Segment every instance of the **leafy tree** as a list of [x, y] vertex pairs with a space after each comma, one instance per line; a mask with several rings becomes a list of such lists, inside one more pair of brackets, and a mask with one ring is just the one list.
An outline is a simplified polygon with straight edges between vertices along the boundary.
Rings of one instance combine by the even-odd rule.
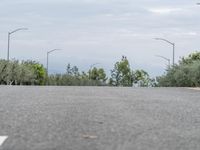
[[104, 83], [106, 82], [107, 78], [106, 79], [106, 74], [103, 68], [97, 69], [95, 66], [93, 69], [89, 70], [88, 75], [89, 73], [89, 79], [97, 81]]
[[200, 52], [196, 52], [191, 54], [187, 57], [182, 58], [179, 62], [179, 64], [178, 64], [173, 67], [168, 69], [165, 75], [162, 76], [157, 78], [159, 87], [160, 86], [168, 86], [187, 87], [195, 87], [200, 86]]
[[32, 72], [32, 77], [34, 79], [30, 80], [32, 81], [31, 84], [39, 85], [43, 85], [45, 84], [46, 70], [43, 66], [43, 65], [38, 63], [38, 62], [27, 60], [29, 61], [23, 61], [22, 64], [26, 68], [30, 71], [31, 71], [30, 73], [29, 71], [29, 76]]
[[133, 72], [133, 78], [134, 84], [140, 87], [142, 87], [155, 86], [154, 80], [150, 78], [149, 74], [145, 71], [143, 70], [137, 70]]
[[14, 84], [15, 85], [16, 84], [17, 85], [18, 84], [18, 80], [19, 78], [18, 74], [20, 70], [20, 66], [18, 61], [14, 60], [15, 61], [10, 62], [7, 67], [7, 77], [6, 81], [7, 79], [7, 84], [11, 85]]
[[29, 66], [25, 64], [22, 62], [21, 66], [20, 64], [20, 69], [17, 75], [18, 79], [18, 83], [15, 83], [15, 85], [34, 85], [34, 81], [35, 77], [33, 69]]
[[22, 61], [20, 64], [20, 62], [16, 60], [8, 61], [4, 60], [0, 60], [0, 84], [20, 85], [43, 85], [45, 81], [45, 75], [46, 71], [42, 65], [36, 62], [32, 61]]
[[4, 60], [0, 60], [0, 84], [7, 84], [7, 80], [6, 82], [7, 78], [8, 72], [7, 74], [8, 61]]
[[200, 52], [196, 52], [189, 54], [189, 56], [185, 57], [183, 57], [179, 62], [179, 63], [184, 65], [185, 64], [190, 64], [194, 62], [195, 61], [200, 61]]
[[[23, 85], [44, 85], [48, 80], [48, 85], [69, 86], [106, 86], [107, 77], [104, 69], [95, 67], [86, 72], [81, 72], [80, 74], [78, 67], [76, 66], [71, 67], [70, 63], [67, 65], [66, 74], [58, 74], [46, 76], [46, 70], [43, 65], [35, 61], [31, 61], [31, 60], [19, 62], [20, 61], [14, 60], [8, 61], [4, 60], [0, 60], [0, 84]], [[121, 60], [115, 64], [114, 68], [111, 72], [110, 85], [115, 86], [133, 86], [133, 81], [140, 86], [149, 86], [149, 78], [148, 73], [142, 70], [132, 71], [128, 62], [127, 58], [123, 56]], [[193, 68], [194, 71], [199, 67], [197, 63]], [[190, 80], [197, 80], [197, 78], [195, 77]], [[199, 75], [199, 72], [192, 73], [198, 75]]]
[[67, 75], [72, 76], [79, 77], [80, 75], [78, 67], [76, 66], [71, 67], [71, 66], [69, 63], [67, 66], [66, 73]]
[[122, 57], [121, 61], [115, 63], [114, 68], [115, 69], [111, 70], [111, 75], [110, 82], [109, 80], [110, 85], [115, 86], [132, 86], [133, 82], [132, 75], [132, 73], [129, 62], [125, 56], [122, 56]]

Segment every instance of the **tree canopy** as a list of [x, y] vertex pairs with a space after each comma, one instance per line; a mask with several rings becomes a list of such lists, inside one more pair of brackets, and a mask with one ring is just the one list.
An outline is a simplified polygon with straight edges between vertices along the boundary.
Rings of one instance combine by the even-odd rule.
[[16, 60], [8, 61], [4, 60], [0, 60], [0, 84], [19, 85], [47, 85], [70, 86], [122, 86], [126, 87], [137, 86], [152, 86], [153, 80], [150, 79], [149, 75], [146, 71], [142, 70], [132, 70], [128, 60], [126, 56], [122, 56], [121, 60], [115, 63], [114, 67], [111, 71], [111, 76], [109, 80], [105, 70], [101, 68], [94, 67], [85, 72], [85, 71], [80, 72], [78, 66], [72, 66], [69, 63], [66, 67], [66, 72], [61, 74], [47, 74], [46, 70], [43, 65], [35, 61], [27, 60], [29, 61], [22, 61], [20, 62]]
[[42, 65], [37, 62], [33, 61], [23, 61], [20, 63], [19, 61], [15, 60], [12, 61], [0, 60], [0, 84], [4, 84], [19, 85], [44, 85], [45, 83], [46, 70], [45, 69]]
[[181, 59], [179, 62], [179, 64], [177, 64], [173, 67], [172, 68], [168, 68], [165, 75], [162, 76], [157, 78], [158, 80], [158, 85], [161, 86], [165, 86], [170, 87], [168, 86], [179, 87], [199, 87], [200, 85], [200, 52], [195, 52], [186, 57], [181, 58]]

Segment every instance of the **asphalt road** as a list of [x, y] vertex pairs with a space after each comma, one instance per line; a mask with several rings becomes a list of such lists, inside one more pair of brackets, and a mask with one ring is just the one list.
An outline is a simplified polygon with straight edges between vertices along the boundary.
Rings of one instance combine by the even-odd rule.
[[200, 150], [200, 91], [184, 88], [120, 88], [98, 87], [22, 87], [0, 86], [0, 136], [7, 136], [7, 138], [0, 147], [0, 150]]

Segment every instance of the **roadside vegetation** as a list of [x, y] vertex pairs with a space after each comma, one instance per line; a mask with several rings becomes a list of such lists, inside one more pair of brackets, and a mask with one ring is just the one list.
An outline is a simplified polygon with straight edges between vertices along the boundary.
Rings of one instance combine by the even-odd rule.
[[44, 66], [37, 62], [29, 60], [20, 62], [16, 60], [8, 61], [4, 60], [0, 60], [0, 85], [44, 85], [67, 86], [110, 86], [133, 87], [131, 86], [140, 87], [157, 87], [155, 86], [164, 87], [200, 87], [200, 52], [195, 52], [186, 57], [181, 58], [178, 64], [168, 67], [163, 75], [155, 79], [150, 77], [146, 71], [142, 70], [132, 70], [128, 60], [124, 55], [120, 60], [115, 63], [113, 68], [110, 73], [110, 77], [108, 76], [103, 68], [98, 68], [94, 67], [85, 72], [80, 72], [78, 66], [72, 66], [69, 63], [66, 67], [66, 72], [62, 74], [51, 74], [47, 76], [47, 72]]
[[128, 87], [137, 86], [144, 87], [155, 86], [155, 80], [150, 78], [148, 74], [148, 73], [143, 70], [137, 70], [133, 71], [130, 66], [128, 60], [124, 55], [121, 60], [115, 63], [114, 67], [111, 71], [111, 77], [109, 78], [106, 74], [105, 70], [102, 68], [98, 68], [94, 67], [90, 69], [86, 72], [80, 72], [77, 66], [71, 66], [69, 63], [67, 66], [66, 72], [65, 74], [61, 74], [49, 75], [47, 82], [48, 85], [57, 85], [66, 86], [64, 85], [73, 86], [115, 86]]
[[171, 87], [200, 87], [200, 52], [195, 52], [186, 57], [181, 58], [181, 59], [179, 62], [179, 63], [172, 67], [167, 69], [165, 74], [162, 76], [157, 78], [158, 84], [158, 86]]
[[66, 67], [66, 72], [63, 74], [51, 74], [47, 76], [46, 68], [41, 64], [37, 62], [33, 61], [24, 61], [20, 62], [16, 60], [8, 61], [4, 60], [0, 60], [0, 84], [5, 85], [47, 85], [70, 86], [123, 86], [127, 87], [136, 86], [143, 86], [141, 87], [153, 86], [155, 85], [155, 81], [151, 79], [146, 71], [142, 70], [132, 70], [129, 63], [128, 59], [123, 55], [122, 59], [115, 63], [114, 67], [111, 71], [111, 77], [107, 77], [105, 70], [102, 68], [98, 68], [94, 67], [85, 72], [80, 72], [77, 66], [71, 66], [69, 63]]
[[11, 61], [1, 60], [0, 61], [0, 84], [15, 85], [44, 85], [46, 80], [45, 77], [46, 71], [42, 65], [34, 61], [24, 61], [20, 62], [16, 60]]

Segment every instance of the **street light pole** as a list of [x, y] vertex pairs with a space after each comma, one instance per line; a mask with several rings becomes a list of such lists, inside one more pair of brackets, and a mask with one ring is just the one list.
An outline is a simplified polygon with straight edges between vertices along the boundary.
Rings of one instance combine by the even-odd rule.
[[49, 61], [49, 54], [55, 51], [61, 50], [59, 49], [54, 49], [52, 50], [47, 52], [47, 67], [46, 65], [47, 72], [47, 76], [48, 78], [48, 73]]
[[159, 57], [167, 61], [168, 61], [168, 65], [170, 68], [170, 59], [160, 55], [156, 55], [154, 56]]
[[175, 64], [175, 43], [172, 43], [173, 47], [173, 67]]
[[166, 42], [170, 44], [171, 46], [172, 44], [173, 50], [173, 56], [172, 59], [173, 57], [172, 61], [173, 60], [172, 64], [174, 67], [175, 63], [175, 43], [173, 43], [163, 38], [155, 38], [155, 40], [161, 40]]
[[7, 54], [7, 61], [9, 61], [10, 49], [10, 38], [11, 34], [12, 34], [18, 31], [23, 30], [29, 30], [26, 28], [18, 28], [18, 29], [11, 31], [13, 32], [8, 32], [8, 41]]

